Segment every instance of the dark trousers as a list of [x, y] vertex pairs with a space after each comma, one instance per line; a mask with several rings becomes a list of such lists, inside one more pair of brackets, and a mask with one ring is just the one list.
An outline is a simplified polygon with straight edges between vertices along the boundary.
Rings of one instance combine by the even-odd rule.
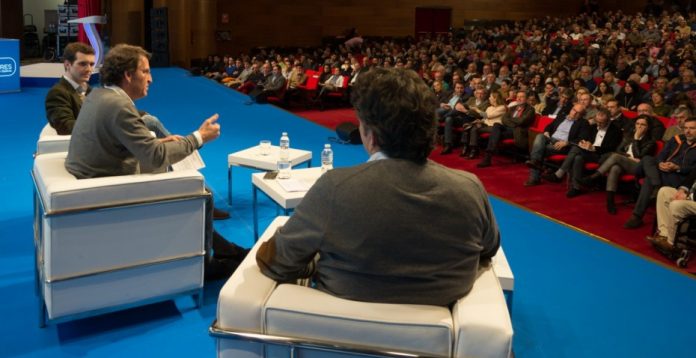
[[685, 177], [673, 172], [664, 172], [659, 170], [657, 159], [652, 156], [647, 156], [642, 159], [636, 172], [637, 177], [645, 176], [645, 178], [640, 190], [633, 212], [634, 216], [642, 217], [650, 204], [654, 190], [664, 186], [677, 187]]
[[514, 129], [501, 124], [495, 124], [491, 130], [491, 135], [490, 135], [486, 150], [487, 152], [492, 154], [496, 152], [497, 147], [501, 140], [514, 137]]

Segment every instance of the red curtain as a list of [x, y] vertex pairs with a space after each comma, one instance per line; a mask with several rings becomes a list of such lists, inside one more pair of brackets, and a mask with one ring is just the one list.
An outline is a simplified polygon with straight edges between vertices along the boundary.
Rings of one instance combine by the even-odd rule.
[[[90, 16], [101, 15], [101, 0], [78, 0], [78, 18]], [[79, 26], [78, 41], [89, 44], [89, 40], [86, 35], [82, 26]], [[100, 30], [100, 25], [97, 25], [97, 29]]]

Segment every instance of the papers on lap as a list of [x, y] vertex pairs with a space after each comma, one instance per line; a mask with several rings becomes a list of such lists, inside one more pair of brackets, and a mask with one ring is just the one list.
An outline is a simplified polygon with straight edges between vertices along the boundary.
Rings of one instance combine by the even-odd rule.
[[182, 160], [178, 162], [171, 165], [172, 170], [176, 171], [181, 170], [189, 170], [187, 169], [199, 170], [205, 168], [205, 164], [197, 149], [188, 156]]

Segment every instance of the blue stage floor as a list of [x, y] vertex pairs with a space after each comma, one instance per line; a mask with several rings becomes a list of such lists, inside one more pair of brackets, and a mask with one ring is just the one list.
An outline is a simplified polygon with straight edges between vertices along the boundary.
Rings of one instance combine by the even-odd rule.
[[[513, 324], [515, 329], [514, 350], [517, 357], [655, 357], [690, 356], [694, 338], [690, 317], [696, 317], [696, 282], [693, 278], [671, 270], [497, 199], [492, 199], [493, 206], [503, 234], [502, 242], [515, 276]], [[3, 194], [0, 206], [0, 296], [6, 299], [0, 307], [0, 357], [68, 357], [177, 356], [214, 357], [215, 343], [206, 332], [214, 317], [219, 283], [206, 288], [206, 299], [202, 308], [196, 309], [189, 297], [97, 317], [38, 328], [37, 301], [34, 295], [32, 231], [32, 183], [29, 175], [36, 138], [45, 121], [43, 100], [48, 88], [24, 88], [21, 93], [0, 95], [3, 129], [0, 138], [7, 146], [0, 155], [4, 167], [0, 173], [0, 189]], [[221, 137], [202, 148], [201, 153], [207, 165], [202, 171], [214, 192], [217, 206], [231, 211], [232, 219], [215, 222], [216, 229], [229, 239], [247, 247], [253, 243], [250, 169], [234, 168], [233, 207], [227, 207], [227, 154], [257, 144], [260, 139], [278, 140], [282, 131], [289, 131], [292, 147], [311, 150], [316, 158], [333, 132], [269, 105], [244, 105], [246, 97], [204, 78], [190, 76], [181, 69], [153, 69], [154, 80], [148, 97], [136, 102], [137, 107], [158, 116], [173, 132], [185, 134], [197, 128], [201, 121], [214, 113], [220, 113]], [[334, 145], [336, 167], [353, 165], [368, 159], [361, 146]], [[277, 213], [269, 200], [261, 196], [260, 228], [264, 228]]]

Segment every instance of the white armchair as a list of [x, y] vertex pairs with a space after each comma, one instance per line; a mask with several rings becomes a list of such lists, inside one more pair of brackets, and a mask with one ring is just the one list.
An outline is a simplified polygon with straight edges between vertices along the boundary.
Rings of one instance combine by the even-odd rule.
[[50, 153], [63, 152], [67, 152], [69, 146], [71, 135], [58, 135], [56, 131], [50, 124], [46, 124], [40, 133], [37, 143], [36, 155]]
[[269, 227], [220, 292], [216, 320], [210, 328], [210, 334], [217, 338], [217, 357], [257, 357], [288, 356], [289, 352], [300, 352], [301, 356], [324, 356], [332, 351], [332, 357], [399, 356], [456, 357], [506, 357], [510, 356], [513, 331], [503, 292], [492, 269], [482, 270], [470, 293], [458, 301], [451, 310], [446, 307], [419, 305], [373, 303], [352, 301], [335, 297], [315, 289], [299, 285], [279, 284], [261, 273], [254, 260], [259, 244], [270, 238], [275, 230], [286, 221], [288, 217], [278, 217]]
[[35, 159], [32, 175], [35, 187], [34, 231], [37, 293], [39, 297], [41, 326], [50, 321], [63, 321], [168, 299], [180, 295], [192, 295], [200, 301], [202, 293], [205, 248], [204, 239], [206, 194], [202, 175], [196, 171], [182, 171], [159, 174], [131, 175], [78, 180], [65, 169], [64, 164], [67, 152], [38, 155]]

